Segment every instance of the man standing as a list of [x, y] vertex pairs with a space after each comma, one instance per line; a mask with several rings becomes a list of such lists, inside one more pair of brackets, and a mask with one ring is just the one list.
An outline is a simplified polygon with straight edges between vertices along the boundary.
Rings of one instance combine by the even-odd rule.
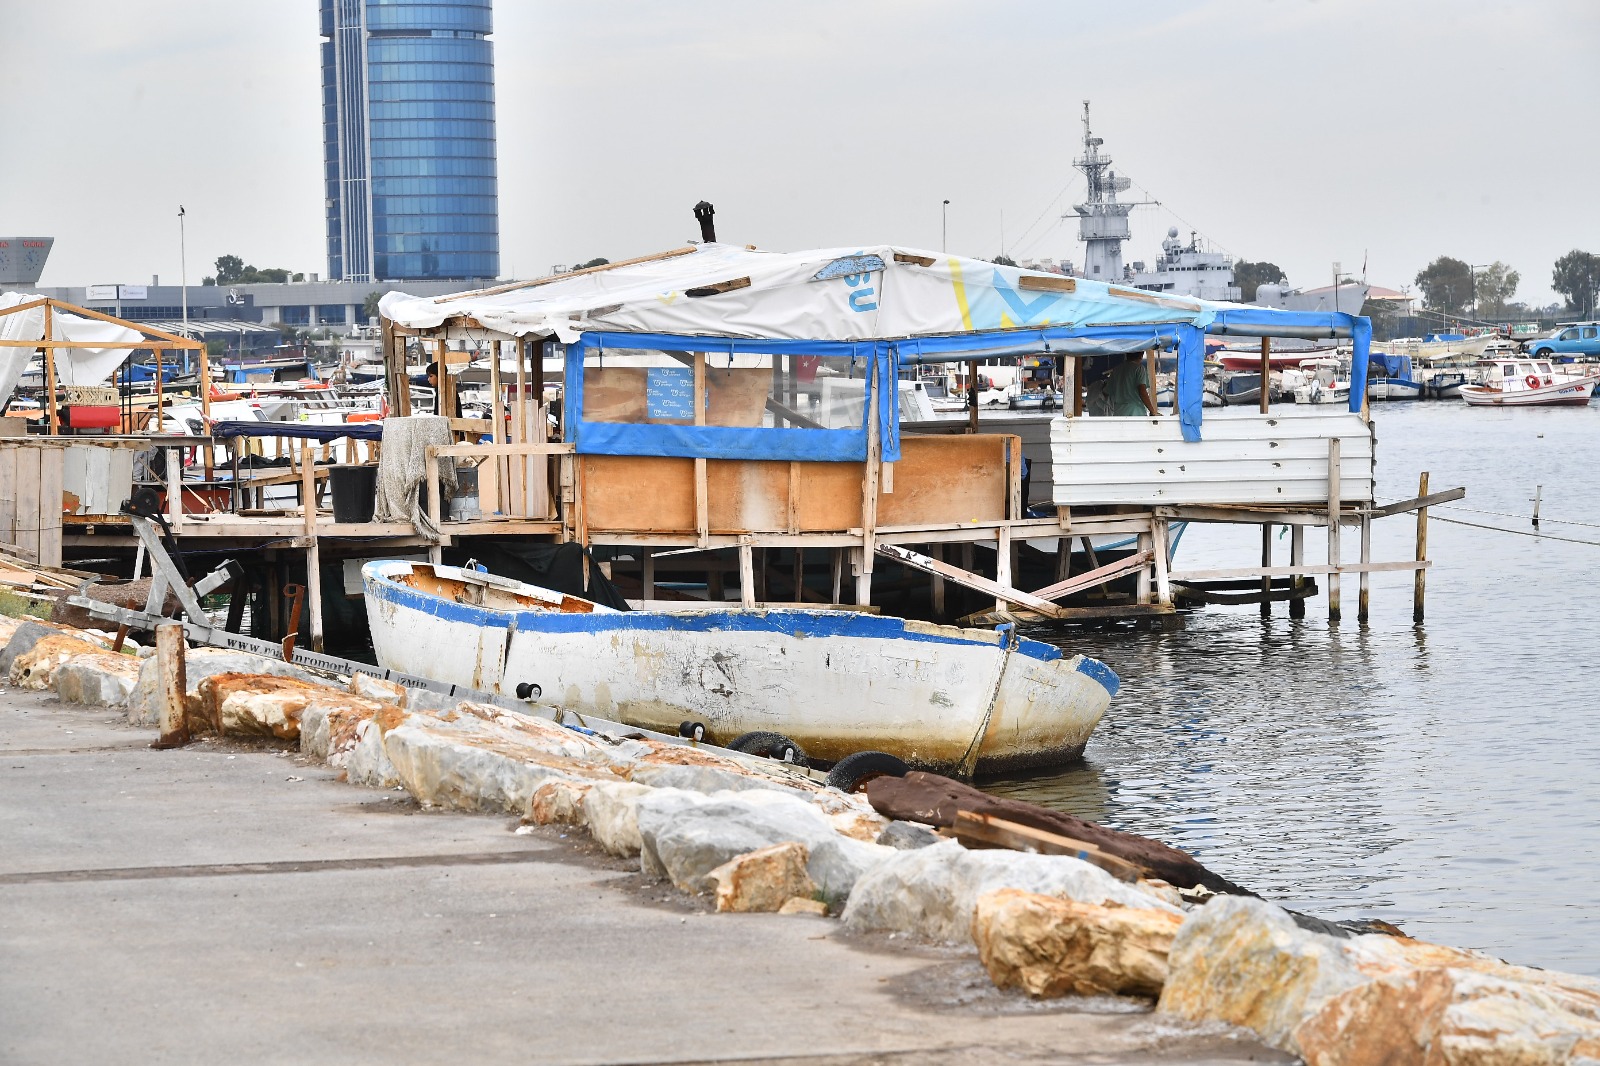
[[1119, 416], [1159, 415], [1159, 410], [1150, 392], [1149, 383], [1141, 352], [1124, 356], [1123, 362], [1112, 370], [1106, 388], [1111, 414]]

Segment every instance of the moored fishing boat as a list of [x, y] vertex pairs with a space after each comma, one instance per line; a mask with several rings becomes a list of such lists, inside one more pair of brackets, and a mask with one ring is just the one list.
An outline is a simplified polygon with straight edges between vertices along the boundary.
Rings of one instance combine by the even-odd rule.
[[1588, 403], [1600, 378], [1556, 373], [1547, 359], [1505, 357], [1487, 362], [1488, 372], [1482, 383], [1461, 385], [1460, 395], [1469, 406], [1540, 406], [1559, 405], [1580, 406]]
[[380, 664], [446, 682], [532, 699], [537, 703], [670, 732], [692, 722], [719, 744], [755, 731], [780, 733], [798, 743], [812, 759], [830, 763], [862, 750], [886, 751], [919, 768], [970, 775], [1054, 765], [1076, 760], [1120, 684], [1115, 674], [1099, 661], [1016, 636], [1012, 627], [979, 631], [838, 610], [724, 608], [676, 611], [624, 611], [473, 570], [400, 561], [374, 561], [362, 571], [372, 642]]

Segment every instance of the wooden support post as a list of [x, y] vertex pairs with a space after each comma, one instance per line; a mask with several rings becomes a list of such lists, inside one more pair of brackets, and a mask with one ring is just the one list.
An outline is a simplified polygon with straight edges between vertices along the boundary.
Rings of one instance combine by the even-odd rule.
[[[936, 621], [943, 619], [946, 607], [946, 586], [945, 579], [935, 572], [931, 577], [931, 585], [930, 592], [932, 611]], [[928, 546], [928, 554], [936, 560], [943, 561], [943, 544], [933, 544]]]
[[186, 688], [184, 628], [180, 622], [158, 624], [155, 629], [158, 689], [159, 738], [152, 746], [158, 748], [173, 748], [183, 746], [189, 742], [186, 714]]
[[[1261, 532], [1261, 564], [1264, 569], [1272, 566], [1272, 528], [1270, 524], [1263, 524]], [[1271, 606], [1270, 599], [1265, 598], [1271, 593], [1271, 578], [1263, 576], [1261, 580], [1261, 591], [1264, 597], [1260, 605], [1260, 614], [1264, 619], [1271, 616]]]
[[756, 602], [754, 564], [753, 559], [754, 551], [748, 538], [743, 538], [737, 549], [740, 577], [740, 591], [741, 605], [747, 608], [753, 607]]
[[1259, 392], [1259, 413], [1264, 414], [1269, 412], [1270, 356], [1270, 337], [1262, 337], [1261, 342], [1261, 354]]
[[1152, 521], [1152, 530], [1157, 603], [1167, 605], [1172, 602], [1169, 564], [1170, 542], [1168, 520], [1156, 516]]
[[831, 567], [831, 604], [836, 605], [841, 604], [843, 560], [843, 549], [839, 548], [829, 548]]
[[[879, 366], [869, 362], [871, 376], [867, 382], [865, 411], [867, 443], [862, 490], [862, 527], [861, 564], [858, 576], [858, 594], [861, 588], [870, 588], [870, 576], [874, 570], [876, 556], [878, 504], [882, 473], [882, 446], [880, 422], [877, 411]], [[868, 579], [863, 586], [859, 580], [863, 573]], [[858, 604], [865, 605], [871, 601], [858, 599]]]
[[1071, 399], [1070, 412], [1073, 417], [1079, 417], [1084, 414], [1085, 394], [1083, 383], [1083, 374], [1084, 362], [1082, 357], [1074, 356], [1073, 361], [1072, 390], [1073, 394]]
[[655, 562], [652, 549], [648, 546], [642, 546], [640, 550], [642, 567], [641, 582], [641, 598], [648, 601], [655, 599]]
[[314, 454], [307, 441], [301, 444], [301, 476], [304, 530], [306, 541], [306, 595], [309, 599], [310, 645], [312, 650], [321, 652], [324, 648], [321, 601], [320, 553], [317, 531], [317, 509], [318, 493], [315, 474]]
[[[1417, 509], [1416, 525], [1415, 560], [1420, 563], [1427, 558], [1427, 507]], [[1413, 617], [1414, 624], [1422, 624], [1424, 620], [1425, 585], [1426, 571], [1420, 567], [1415, 571]], [[1425, 471], [1420, 474], [1418, 497], [1428, 496], [1429, 473]]]
[[[527, 363], [531, 342], [520, 337], [516, 342], [516, 392], [512, 407], [512, 426], [510, 438], [514, 443], [528, 443], [530, 438], [528, 422], [527, 381]], [[510, 513], [520, 517], [534, 517], [529, 497], [527, 472], [530, 461], [542, 467], [545, 462], [543, 457], [534, 458], [527, 456], [511, 456], [508, 463], [508, 477], [510, 484], [509, 501]], [[542, 512], [537, 517], [546, 517]]]
[[155, 402], [155, 407], [153, 423], [153, 432], [158, 433], [162, 432], [163, 410], [162, 349], [154, 348], [155, 364], [154, 386]]
[[[1304, 562], [1304, 526], [1296, 524], [1291, 527], [1290, 562], [1296, 567]], [[1289, 615], [1291, 619], [1302, 619], [1305, 614], [1305, 600], [1297, 596], [1289, 600]], [[1303, 578], [1297, 574], [1291, 577], [1291, 588], [1297, 591]]]
[[455, 416], [453, 379], [448, 370], [448, 346], [445, 338], [441, 337], [435, 341], [434, 361], [437, 369], [437, 382], [435, 400], [436, 414], [449, 418]]
[[[507, 457], [494, 456], [480, 466], [480, 512], [486, 517], [507, 512], [502, 500]], [[491, 342], [490, 391], [489, 415], [491, 444], [506, 443], [505, 412], [501, 387], [500, 363], [503, 345], [498, 339]]]
[[968, 372], [968, 420], [967, 433], [977, 434], [979, 425], [979, 405], [978, 372], [979, 364], [977, 360], [969, 360], [967, 364]]
[[[1340, 562], [1340, 513], [1341, 509], [1340, 488], [1341, 440], [1337, 436], [1329, 439], [1329, 467], [1328, 471], [1329, 491], [1328, 514], [1328, 564], [1337, 567]], [[1328, 575], [1328, 614], [1331, 622], [1338, 622], [1341, 617], [1340, 586], [1340, 575], [1335, 572]]]
[[[435, 446], [429, 446], [425, 451], [425, 468], [426, 502], [428, 513], [436, 530], [442, 530], [442, 490], [438, 470], [438, 459]], [[428, 550], [430, 562], [436, 565], [442, 563], [442, 539], [431, 543]]]
[[[694, 485], [696, 520], [697, 546], [704, 548], [709, 544], [709, 513], [707, 460], [700, 455], [694, 458]], [[693, 357], [694, 425], [705, 426], [707, 401], [706, 380], [706, 354], [698, 351]]]
[[181, 523], [183, 508], [181, 495], [183, 484], [181, 450], [176, 448], [165, 448], [167, 481], [167, 504], [169, 525], [176, 527]]
[[871, 604], [871, 587], [873, 572], [868, 565], [868, 560], [863, 558], [864, 554], [861, 548], [850, 549], [852, 554], [853, 569], [855, 573], [855, 603], [859, 606], [866, 606]]
[[45, 305], [45, 399], [50, 405], [50, 435], [55, 438], [61, 436], [61, 397], [56, 396], [56, 347], [54, 343], [56, 336], [50, 303], [46, 298]]
[[[1136, 581], [1136, 602], [1143, 604], [1151, 603], [1152, 585], [1151, 572], [1153, 568], [1153, 563], [1150, 567], [1141, 566], [1137, 572]], [[1136, 546], [1137, 550], [1142, 553], [1148, 552], [1153, 554], [1153, 537], [1151, 533], [1140, 533], [1137, 537]]]
[[[1370, 585], [1370, 573], [1364, 570], [1359, 575], [1357, 620], [1361, 623], [1367, 622], [1369, 615]], [[1371, 561], [1371, 517], [1363, 514], [1360, 524], [1360, 562], [1365, 565]]]
[[[1012, 546], [1011, 530], [1009, 526], [1001, 526], [996, 532], [997, 541], [996, 550], [996, 583], [1009, 588], [1013, 585]], [[1008, 600], [995, 598], [995, 611], [1005, 611], [1008, 606]]]
[[[1159, 414], [1158, 393], [1158, 378], [1156, 348], [1146, 349], [1145, 355], [1147, 386], [1151, 404], [1156, 406], [1155, 414]], [[1176, 410], [1176, 403], [1173, 409]]]
[[792, 549], [793, 553], [792, 574], [792, 600], [797, 603], [804, 602], [804, 548], [796, 543]]

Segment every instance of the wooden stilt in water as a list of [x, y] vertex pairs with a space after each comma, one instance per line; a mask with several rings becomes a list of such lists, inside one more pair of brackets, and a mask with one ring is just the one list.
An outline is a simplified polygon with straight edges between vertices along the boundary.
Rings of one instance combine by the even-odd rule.
[[[1270, 524], [1264, 524], [1262, 528], [1261, 547], [1261, 564], [1264, 569], [1272, 566], [1272, 543], [1271, 536], [1272, 528]], [[1271, 617], [1271, 599], [1265, 598], [1271, 594], [1271, 577], [1262, 577], [1261, 582], [1261, 590], [1263, 597], [1260, 607], [1260, 615], [1264, 618]]]
[[[1304, 562], [1304, 527], [1297, 524], [1291, 527], [1291, 544], [1290, 548], [1291, 564], [1298, 566]], [[1289, 615], [1291, 619], [1302, 619], [1305, 614], [1305, 599], [1295, 595], [1289, 602]], [[1298, 592], [1303, 577], [1297, 574], [1291, 578], [1291, 588]]]
[[[1367, 622], [1369, 615], [1370, 585], [1370, 574], [1363, 569], [1359, 577], [1358, 608], [1357, 620], [1361, 623]], [[1365, 565], [1371, 561], [1371, 517], [1364, 515], [1361, 520], [1360, 531], [1360, 562]]]
[[[1329, 439], [1329, 468], [1328, 472], [1329, 490], [1328, 515], [1328, 564], [1336, 568], [1340, 563], [1340, 513], [1341, 509], [1340, 490], [1341, 441], [1337, 436]], [[1336, 571], [1328, 574], [1328, 612], [1331, 623], [1341, 619], [1340, 576]]]
[[[1414, 574], [1414, 597], [1413, 618], [1414, 624], [1422, 624], [1424, 620], [1424, 610], [1426, 570], [1419, 567]], [[1415, 560], [1420, 563], [1426, 559], [1427, 551], [1427, 507], [1417, 509], [1416, 529]], [[1420, 474], [1418, 496], [1423, 497], [1428, 496], [1429, 482], [1429, 473], [1425, 471]]]

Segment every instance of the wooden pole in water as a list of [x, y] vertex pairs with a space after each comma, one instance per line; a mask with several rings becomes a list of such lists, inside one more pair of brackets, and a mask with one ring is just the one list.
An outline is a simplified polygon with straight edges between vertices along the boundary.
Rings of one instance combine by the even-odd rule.
[[[1291, 527], [1290, 557], [1292, 565], [1300, 565], [1304, 560], [1304, 527], [1297, 524]], [[1291, 619], [1302, 619], [1305, 614], [1305, 599], [1295, 594], [1289, 601], [1289, 615]], [[1291, 589], [1297, 593], [1303, 578], [1298, 574], [1291, 576]]]
[[[1361, 623], [1367, 622], [1369, 617], [1370, 573], [1364, 569], [1359, 576], [1358, 609], [1357, 621]], [[1360, 560], [1363, 566], [1371, 562], [1371, 516], [1363, 515], [1361, 519], [1360, 532]]]
[[[1272, 545], [1271, 534], [1272, 528], [1270, 524], [1263, 524], [1262, 528], [1261, 549], [1261, 564], [1264, 569], [1272, 567]], [[1261, 591], [1263, 599], [1260, 605], [1260, 614], [1264, 619], [1271, 616], [1271, 603], [1270, 599], [1271, 585], [1271, 576], [1263, 576], [1261, 580]]]
[[[1340, 566], [1340, 479], [1341, 439], [1333, 436], [1329, 441], [1329, 468], [1328, 473], [1329, 491], [1328, 514], [1328, 562], [1331, 567]], [[1330, 623], [1341, 619], [1340, 576], [1336, 569], [1328, 575], [1328, 610]]]
[[1542, 496], [1542, 485], [1536, 485], [1535, 495], [1533, 498], [1532, 525], [1535, 530], [1539, 529], [1540, 525], [1540, 511]]
[[1259, 394], [1259, 412], [1266, 415], [1269, 411], [1270, 352], [1270, 337], [1262, 337], [1261, 342], [1261, 352]]
[[182, 623], [172, 622], [155, 626], [158, 691], [159, 738], [153, 746], [157, 748], [171, 748], [183, 746], [189, 742], [186, 715], [186, 691], [184, 630]]
[[[1426, 570], [1420, 567], [1414, 573], [1414, 597], [1413, 618], [1414, 624], [1423, 624], [1424, 618], [1425, 586]], [[1418, 563], [1425, 561], [1427, 552], [1427, 507], [1422, 507], [1417, 510], [1415, 559]], [[1429, 473], [1425, 471], [1420, 474], [1418, 495], [1423, 498], [1428, 494], [1429, 482]]]

